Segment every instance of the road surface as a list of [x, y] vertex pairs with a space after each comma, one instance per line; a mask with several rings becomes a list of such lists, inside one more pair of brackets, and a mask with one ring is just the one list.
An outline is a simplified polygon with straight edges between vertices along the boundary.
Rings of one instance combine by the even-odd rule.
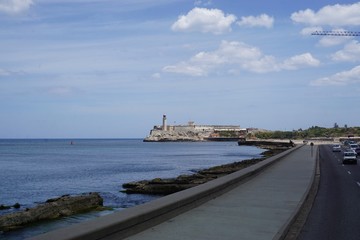
[[321, 172], [319, 189], [312, 209], [298, 239], [303, 240], [323, 239], [336, 240], [359, 240], [360, 238], [360, 164], [346, 165], [342, 164], [342, 152], [332, 152], [331, 145], [324, 145], [320, 147], [320, 166]]

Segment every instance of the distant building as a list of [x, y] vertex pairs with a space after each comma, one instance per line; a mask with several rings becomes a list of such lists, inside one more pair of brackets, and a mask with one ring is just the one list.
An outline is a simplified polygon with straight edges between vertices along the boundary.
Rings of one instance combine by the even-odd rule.
[[150, 132], [150, 136], [146, 137], [144, 141], [196, 141], [213, 140], [215, 141], [223, 139], [224, 140], [234, 140], [246, 137], [247, 133], [247, 129], [243, 129], [238, 125], [196, 125], [193, 121], [189, 121], [187, 125], [168, 125], [166, 116], [164, 113], [162, 120], [162, 125], [156, 125]]
[[239, 125], [196, 125], [193, 121], [189, 121], [188, 124], [184, 125], [168, 125], [166, 120], [168, 119], [164, 113], [163, 117], [162, 126], [157, 125], [153, 127], [153, 130], [157, 130], [170, 131], [168, 132], [174, 131], [183, 132], [183, 131], [204, 132], [209, 132], [209, 133], [229, 131], [230, 132], [240, 132], [244, 133], [244, 131], [248, 131], [246, 129], [242, 129]]

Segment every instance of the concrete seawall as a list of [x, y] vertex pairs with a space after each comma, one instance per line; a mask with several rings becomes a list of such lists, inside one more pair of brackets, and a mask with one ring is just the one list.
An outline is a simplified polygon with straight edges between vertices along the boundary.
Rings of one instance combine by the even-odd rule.
[[60, 229], [31, 238], [34, 240], [51, 239], [55, 240], [82, 239], [122, 239], [163, 222], [171, 218], [198, 206], [238, 186], [243, 182], [249, 179], [268, 167], [282, 159], [286, 156], [295, 151], [304, 145], [301, 145], [269, 158], [257, 164], [247, 168], [198, 186], [160, 198], [151, 202], [92, 220], [65, 228]]

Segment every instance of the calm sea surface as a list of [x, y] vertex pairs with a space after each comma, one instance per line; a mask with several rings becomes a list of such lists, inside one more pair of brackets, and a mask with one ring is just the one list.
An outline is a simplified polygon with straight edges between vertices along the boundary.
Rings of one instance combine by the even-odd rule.
[[[50, 198], [61, 196], [67, 194], [79, 194], [89, 192], [99, 192], [104, 199], [104, 205], [112, 208], [115, 210], [74, 216], [58, 221], [52, 221], [48, 223], [43, 223], [20, 230], [4, 233], [0, 232], [0, 239], [21, 239], [35, 235], [57, 228], [98, 216], [106, 214], [153, 200], [157, 196], [152, 196], [137, 194], [128, 195], [120, 192], [122, 183], [146, 179], [173, 177], [182, 174], [190, 174], [197, 170], [217, 165], [258, 157], [263, 150], [256, 147], [238, 146], [236, 142], [181, 142], [145, 143], [140, 139], [90, 139], [12, 140], [0, 139], [0, 205], [12, 205], [19, 202], [23, 209], [45, 201]], [[7, 213], [14, 210], [0, 211], [0, 215]]]

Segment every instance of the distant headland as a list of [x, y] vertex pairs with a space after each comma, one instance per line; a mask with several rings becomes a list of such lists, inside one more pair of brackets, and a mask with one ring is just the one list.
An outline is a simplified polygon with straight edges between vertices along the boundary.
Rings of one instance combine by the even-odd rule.
[[343, 141], [350, 138], [357, 141], [360, 141], [360, 127], [349, 127], [346, 125], [340, 128], [336, 122], [333, 128], [326, 128], [317, 126], [313, 126], [305, 130], [301, 129], [289, 131], [274, 131], [256, 128], [242, 128], [238, 125], [197, 125], [191, 121], [184, 125], [168, 125], [166, 115], [163, 115], [162, 121], [162, 125], [158, 125], [154, 126], [150, 133], [143, 141], [146, 142], [160, 142], [183, 141], [237, 141], [242, 144], [249, 140], [268, 140], [270, 139], [279, 141], [280, 140], [298, 140], [321, 141], [333, 142], [336, 141]]
[[166, 115], [163, 115], [162, 121], [162, 125], [154, 126], [149, 135], [143, 140], [146, 142], [155, 142], [178, 141], [237, 141], [240, 139], [245, 138], [248, 133], [251, 129], [241, 128], [237, 125], [197, 125], [193, 122], [189, 122], [185, 125], [168, 125]]

